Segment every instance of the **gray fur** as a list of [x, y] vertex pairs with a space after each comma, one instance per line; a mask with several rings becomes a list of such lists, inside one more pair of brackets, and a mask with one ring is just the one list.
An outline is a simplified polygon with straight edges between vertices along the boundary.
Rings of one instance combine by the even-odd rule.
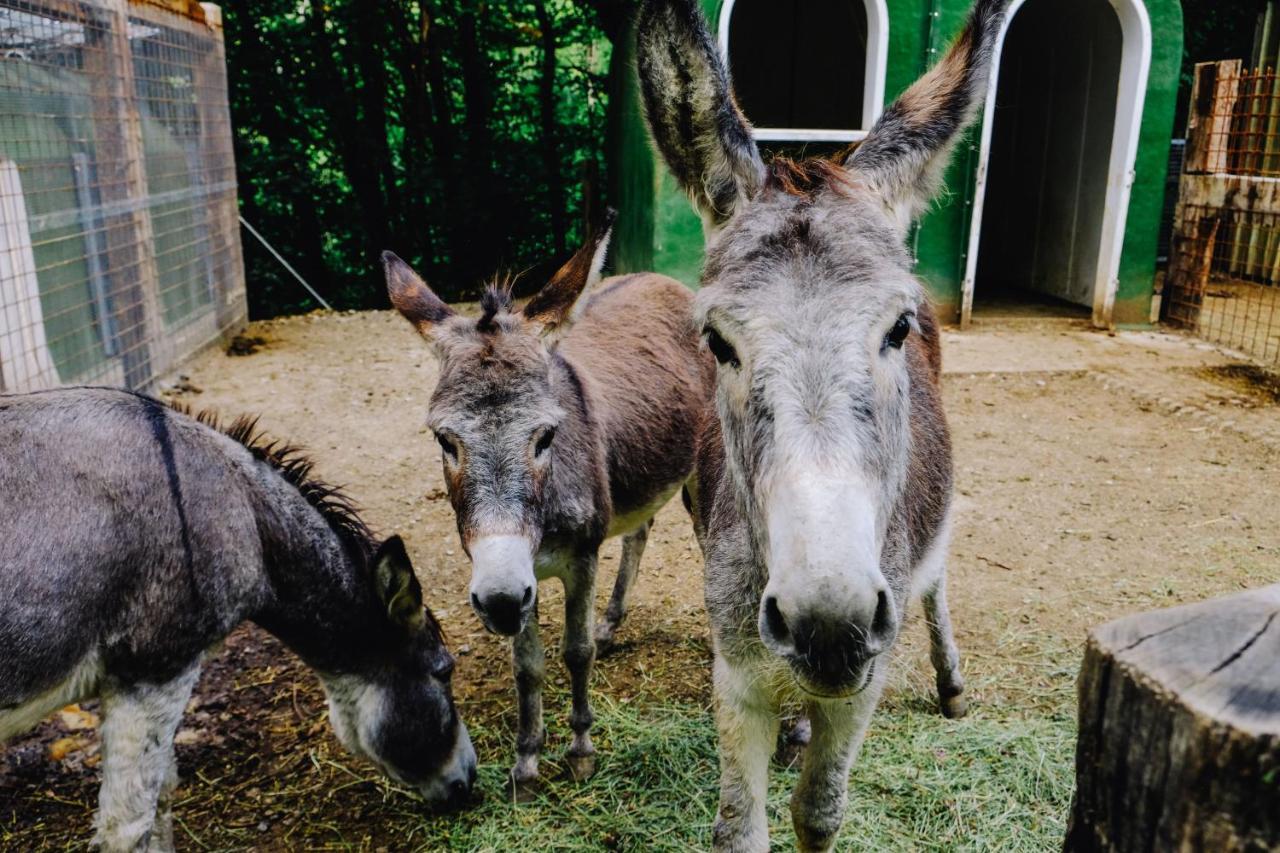
[[796, 700], [805, 707], [813, 731], [791, 805], [801, 850], [831, 849], [844, 815], [848, 774], [884, 682], [888, 656], [910, 598], [923, 595], [944, 712], [963, 714], [963, 685], [943, 590], [952, 482], [951, 447], [939, 395], [940, 345], [937, 324], [903, 241], [909, 225], [936, 189], [950, 147], [984, 96], [992, 49], [1004, 12], [1004, 0], [979, 0], [962, 35], [941, 62], [888, 109], [859, 148], [832, 161], [777, 159], [761, 167], [759, 180], [725, 181], [723, 163], [750, 164], [754, 156], [743, 152], [745, 120], [735, 113], [728, 78], [694, 0], [647, 0], [641, 11], [637, 62], [654, 142], [710, 226], [703, 282], [693, 312], [719, 362], [716, 401], [719, 418], [701, 439], [698, 462], [698, 531], [706, 559], [706, 599], [715, 650], [715, 688], [721, 751], [721, 805], [713, 839], [718, 850], [763, 850], [769, 847], [765, 806], [768, 757], [774, 748], [781, 705]]
[[97, 843], [107, 850], [157, 849], [172, 844], [166, 808], [175, 783], [171, 741], [205, 652], [245, 619], [256, 621], [284, 641], [331, 686], [336, 679], [360, 686], [368, 701], [349, 706], [330, 701], [336, 729], [359, 731], [347, 744], [435, 800], [465, 795], [474, 776], [474, 751], [454, 708], [447, 675], [452, 663], [398, 538], [377, 544], [339, 492], [309, 477], [310, 464], [292, 450], [255, 439], [251, 422], [237, 422], [228, 435], [145, 396], [107, 389], [69, 389], [0, 398], [0, 612], [0, 737], [12, 736], [63, 704], [103, 697], [103, 777]]
[[[695, 436], [710, 415], [711, 366], [689, 321], [692, 295], [680, 283], [644, 273], [607, 280], [591, 293], [608, 236], [601, 234], [586, 244], [521, 311], [503, 289], [491, 289], [484, 298], [480, 320], [449, 312], [443, 319], [427, 285], [393, 255], [384, 256], [391, 302], [431, 341], [441, 365], [439, 382], [432, 393], [428, 422], [441, 443], [444, 474], [463, 546], [472, 559], [472, 604], [487, 629], [514, 637], [513, 652], [518, 709], [517, 758], [511, 775], [519, 792], [537, 779], [539, 756], [545, 742], [541, 694], [545, 678], [544, 652], [537, 620], [537, 583], [558, 576], [565, 586], [565, 628], [561, 651], [572, 682], [570, 768], [577, 778], [589, 776], [595, 766], [589, 686], [598, 638], [607, 645], [623, 616], [652, 516], [692, 474]], [[606, 619], [597, 634], [594, 624], [594, 592], [598, 548], [607, 537], [625, 536], [624, 557]]]

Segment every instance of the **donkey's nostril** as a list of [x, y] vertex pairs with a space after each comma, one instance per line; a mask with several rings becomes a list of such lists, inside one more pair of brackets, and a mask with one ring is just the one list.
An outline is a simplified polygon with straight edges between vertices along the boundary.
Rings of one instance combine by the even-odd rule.
[[895, 618], [893, 604], [886, 590], [878, 591], [877, 605], [873, 620], [867, 635], [867, 643], [868, 651], [872, 654], [878, 654], [886, 648], [891, 640], [895, 627]]
[[790, 645], [792, 638], [784, 617], [780, 610], [775, 596], [768, 596], [764, 602], [764, 626], [769, 635], [769, 639], [779, 644]]
[[483, 608], [480, 599], [475, 593], [471, 593], [470, 598], [471, 604], [474, 610], [478, 612], [478, 613], [483, 612]]
[[525, 589], [522, 599], [522, 607], [526, 608], [531, 604], [534, 592], [534, 588], [528, 585]]

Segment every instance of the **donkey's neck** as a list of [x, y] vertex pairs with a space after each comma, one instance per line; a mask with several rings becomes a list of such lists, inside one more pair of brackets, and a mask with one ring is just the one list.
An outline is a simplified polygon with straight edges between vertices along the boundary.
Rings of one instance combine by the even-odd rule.
[[325, 517], [295, 488], [267, 465], [259, 462], [255, 496], [258, 531], [261, 541], [266, 594], [252, 619], [281, 640], [313, 668], [332, 673], [348, 671], [377, 644], [374, 593], [369, 577], [372, 543], [338, 533]]
[[571, 360], [557, 353], [550, 362], [551, 381], [559, 405], [566, 413], [557, 430], [556, 445], [572, 450], [557, 454], [551, 482], [544, 498], [544, 523], [549, 534], [572, 531], [577, 535], [596, 540], [603, 539], [612, 513], [608, 484], [606, 452], [601, 426], [596, 413], [596, 404], [582, 370]]

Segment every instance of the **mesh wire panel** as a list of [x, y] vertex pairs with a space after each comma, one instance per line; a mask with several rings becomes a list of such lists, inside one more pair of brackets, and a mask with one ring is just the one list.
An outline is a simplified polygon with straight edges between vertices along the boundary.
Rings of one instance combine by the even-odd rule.
[[1280, 364], [1280, 182], [1280, 78], [1272, 69], [1242, 70], [1238, 61], [1197, 64], [1183, 176], [1181, 180], [1163, 309], [1164, 319], [1192, 330], [1210, 340], [1235, 348], [1264, 362]]
[[1207, 339], [1239, 349], [1263, 361], [1280, 364], [1280, 212], [1194, 204], [1184, 205], [1183, 220], [1193, 224], [1176, 244], [1174, 266], [1179, 273], [1178, 286], [1170, 289], [1167, 318], [1188, 327]]
[[246, 317], [223, 43], [214, 8], [208, 18], [199, 5], [118, 0], [0, 0], [0, 390], [15, 392], [83, 382], [142, 388], [194, 351], [241, 325]]

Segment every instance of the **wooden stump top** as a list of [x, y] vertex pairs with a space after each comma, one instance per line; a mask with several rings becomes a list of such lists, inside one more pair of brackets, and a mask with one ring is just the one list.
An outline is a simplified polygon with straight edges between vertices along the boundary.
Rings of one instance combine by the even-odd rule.
[[1116, 662], [1155, 689], [1168, 692], [1191, 711], [1255, 736], [1280, 735], [1280, 584], [1209, 601], [1124, 617], [1094, 630], [1089, 642], [1109, 651]]

